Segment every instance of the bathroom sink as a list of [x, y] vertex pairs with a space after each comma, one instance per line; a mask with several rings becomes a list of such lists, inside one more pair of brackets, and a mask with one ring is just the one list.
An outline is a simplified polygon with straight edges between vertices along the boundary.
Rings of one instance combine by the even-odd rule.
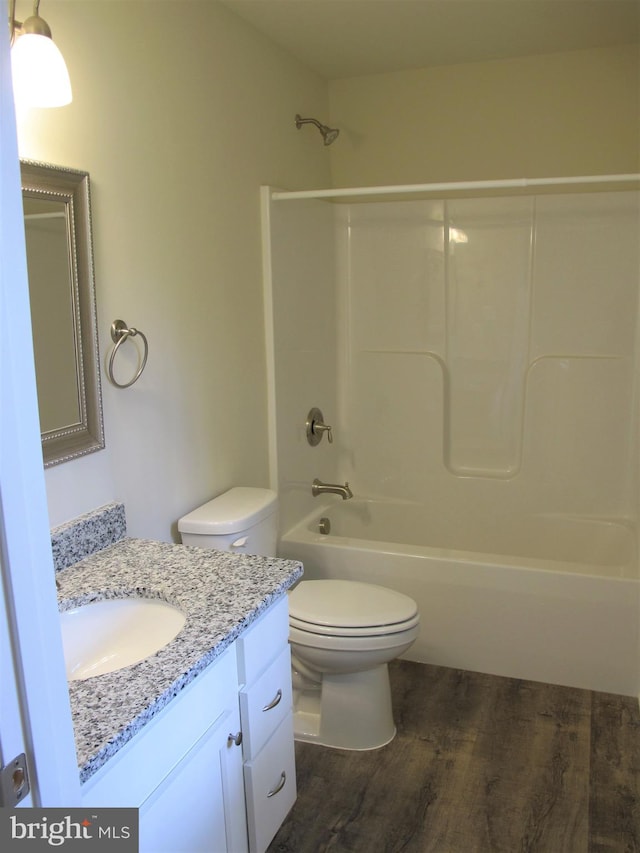
[[177, 608], [166, 602], [157, 599], [135, 598], [101, 600], [61, 612], [60, 617], [65, 661], [68, 680], [80, 680], [114, 671], [138, 662], [166, 646], [180, 631], [186, 620], [185, 615]]

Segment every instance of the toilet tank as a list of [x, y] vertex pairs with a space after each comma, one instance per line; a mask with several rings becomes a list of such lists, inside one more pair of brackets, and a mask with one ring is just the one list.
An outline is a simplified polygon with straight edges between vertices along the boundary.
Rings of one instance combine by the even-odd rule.
[[275, 557], [277, 540], [277, 495], [273, 490], [251, 487], [234, 487], [184, 516], [177, 522], [183, 544], [226, 551]]

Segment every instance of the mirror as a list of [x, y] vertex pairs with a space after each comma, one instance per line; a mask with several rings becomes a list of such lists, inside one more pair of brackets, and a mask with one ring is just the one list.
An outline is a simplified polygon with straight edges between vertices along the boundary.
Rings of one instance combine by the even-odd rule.
[[44, 466], [48, 467], [105, 448], [104, 439], [95, 298], [89, 180], [89, 173], [31, 161], [20, 161], [36, 376]]

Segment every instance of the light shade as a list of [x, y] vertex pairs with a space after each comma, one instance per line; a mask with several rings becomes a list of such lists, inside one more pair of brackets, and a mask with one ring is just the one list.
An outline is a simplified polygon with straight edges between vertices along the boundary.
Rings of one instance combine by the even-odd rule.
[[63, 56], [51, 38], [44, 35], [25, 33], [17, 38], [11, 50], [13, 85], [16, 105], [31, 107], [53, 107], [62, 106], [71, 102], [72, 94], [70, 79]]

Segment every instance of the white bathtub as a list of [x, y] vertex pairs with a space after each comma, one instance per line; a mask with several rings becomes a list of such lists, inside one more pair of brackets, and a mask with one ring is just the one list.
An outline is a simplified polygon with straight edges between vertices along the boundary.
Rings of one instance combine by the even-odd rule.
[[[421, 635], [405, 657], [413, 660], [483, 672], [635, 696], [639, 693], [638, 642], [639, 586], [634, 530], [624, 523], [566, 516], [540, 515], [498, 521], [478, 512], [468, 521], [451, 515], [436, 519], [420, 505], [356, 500], [330, 501], [281, 537], [278, 555], [304, 561], [306, 579], [343, 578], [378, 583], [405, 593], [416, 599], [421, 613]], [[319, 532], [320, 517], [328, 518], [332, 529], [327, 536]]]

